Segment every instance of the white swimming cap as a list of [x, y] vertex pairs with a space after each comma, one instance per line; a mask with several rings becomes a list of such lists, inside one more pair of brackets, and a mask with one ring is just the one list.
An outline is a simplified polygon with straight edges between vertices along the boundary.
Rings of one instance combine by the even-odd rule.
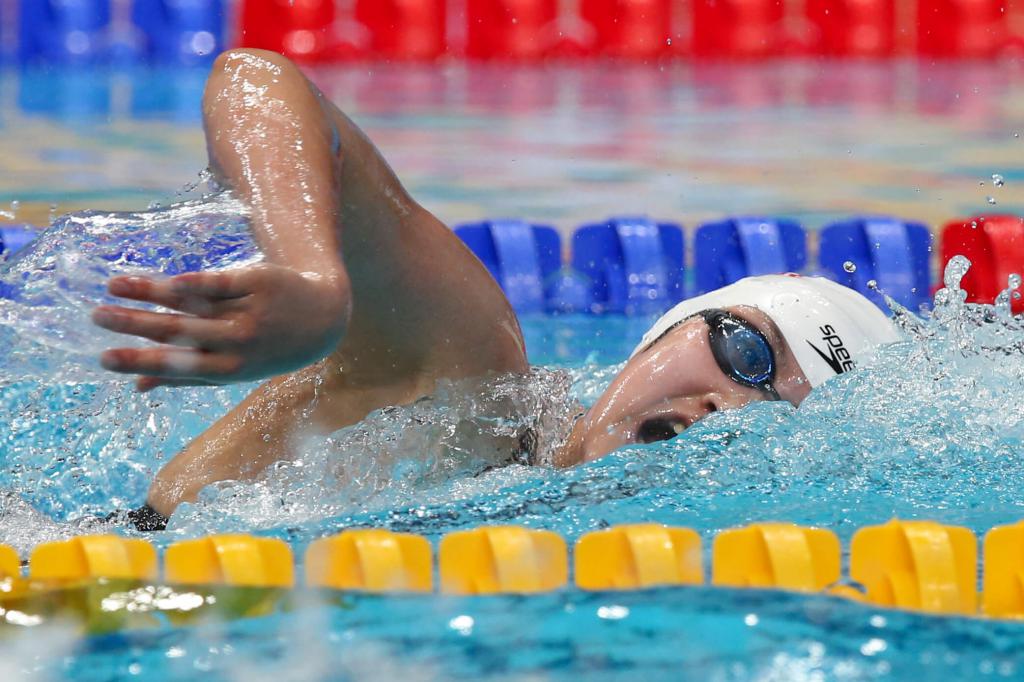
[[817, 387], [829, 378], [854, 368], [858, 360], [874, 346], [899, 340], [898, 332], [886, 315], [867, 299], [853, 290], [824, 278], [788, 274], [749, 277], [717, 290], [682, 302], [665, 314], [645, 335], [633, 355], [643, 350], [679, 322], [704, 310], [744, 305], [759, 309], [774, 321], [812, 387]]

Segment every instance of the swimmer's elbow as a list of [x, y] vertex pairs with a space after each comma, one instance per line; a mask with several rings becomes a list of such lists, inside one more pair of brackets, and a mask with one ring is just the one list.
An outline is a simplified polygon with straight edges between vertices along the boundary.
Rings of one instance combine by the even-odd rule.
[[211, 72], [211, 77], [220, 75], [235, 76], [244, 72], [253, 72], [264, 71], [277, 74], [286, 71], [293, 71], [298, 72], [298, 67], [286, 57], [276, 52], [253, 48], [233, 48], [220, 53], [215, 60]]
[[204, 97], [204, 112], [208, 113], [220, 103], [228, 101], [237, 102], [246, 102], [257, 91], [263, 96], [289, 100], [297, 97], [310, 96], [306, 79], [298, 67], [286, 57], [277, 53], [259, 49], [239, 48], [223, 52], [216, 59], [207, 81]]

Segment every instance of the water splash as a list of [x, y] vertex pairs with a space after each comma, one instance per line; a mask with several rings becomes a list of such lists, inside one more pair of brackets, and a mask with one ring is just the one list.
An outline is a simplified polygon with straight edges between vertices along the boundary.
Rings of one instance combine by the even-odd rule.
[[[618, 363], [586, 363], [514, 377], [441, 385], [435, 395], [409, 406], [378, 410], [361, 423], [305, 446], [295, 460], [278, 464], [255, 482], [230, 481], [208, 488], [197, 503], [183, 506], [172, 520], [172, 534], [260, 528], [302, 541], [345, 525], [382, 525], [434, 535], [471, 524], [511, 521], [555, 529], [570, 536], [615, 522], [653, 520], [690, 525], [706, 532], [768, 516], [825, 525], [845, 531], [895, 515], [942, 517], [977, 529], [1012, 518], [1022, 507], [1015, 494], [1024, 483], [1024, 415], [1017, 399], [1024, 387], [1024, 328], [1002, 299], [997, 306], [967, 305], [959, 283], [969, 265], [964, 258], [952, 259], [930, 315], [922, 319], [895, 305], [895, 317], [908, 339], [882, 350], [859, 371], [831, 380], [796, 410], [777, 402], [714, 415], [673, 441], [627, 448], [599, 462], [567, 471], [522, 466], [494, 467], [512, 460], [524, 433], [536, 435], [540, 460], [548, 459], [582, 405], [591, 404], [621, 367]], [[0, 303], [0, 335], [6, 346], [0, 395], [9, 409], [0, 486], [46, 516], [33, 516], [12, 502], [0, 517], [0, 527], [27, 548], [34, 533], [53, 534], [42, 518], [87, 525], [95, 515], [139, 503], [155, 470], [243, 395], [249, 387], [163, 391], [141, 395], [93, 368], [91, 355], [111, 342], [85, 322], [94, 300], [103, 297], [102, 282], [113, 272], [136, 272], [152, 267], [168, 274], [191, 267], [231, 267], [259, 257], [244, 234], [244, 216], [229, 196], [209, 202], [187, 203], [144, 214], [82, 214], [62, 219], [30, 250], [4, 267], [0, 281], [10, 295]], [[596, 344], [628, 345], [596, 335]], [[227, 242], [236, 250], [210, 249]]]
[[3, 352], [2, 371], [8, 379], [22, 371], [33, 377], [43, 364], [47, 375], [65, 379], [95, 376], [95, 356], [113, 345], [138, 345], [132, 339], [98, 329], [89, 322], [92, 309], [99, 303], [124, 303], [106, 295], [106, 281], [112, 276], [122, 274], [172, 275], [201, 269], [211, 270], [242, 266], [262, 258], [248, 233], [244, 206], [225, 192], [205, 201], [186, 201], [167, 208], [135, 213], [84, 212], [66, 215], [24, 249], [0, 265], [0, 348]]
[[499, 488], [543, 480], [547, 468], [527, 466], [523, 439], [532, 441], [532, 461], [548, 464], [563, 441], [579, 404], [571, 398], [569, 373], [536, 368], [527, 376], [503, 375], [484, 380], [443, 382], [432, 395], [407, 406], [390, 407], [375, 411], [354, 426], [340, 430], [326, 439], [311, 439], [295, 459], [278, 463], [255, 482], [230, 481], [207, 488], [197, 504], [183, 506], [172, 521], [172, 530], [185, 535], [225, 529], [239, 530], [320, 523], [356, 510], [385, 512], [411, 504], [440, 503], [471, 499]]
[[[959, 284], [970, 264], [954, 257], [928, 316], [894, 309], [905, 340], [882, 349], [860, 367], [817, 388], [798, 410], [778, 401], [713, 415], [672, 441], [629, 447], [599, 461], [569, 470], [502, 464], [511, 459], [524, 429], [536, 432], [541, 459], [557, 446], [579, 406], [592, 403], [620, 368], [637, 330], [608, 319], [594, 334], [563, 335], [553, 328], [562, 320], [527, 320], [527, 335], [557, 340], [546, 357], [565, 364], [523, 376], [443, 384], [432, 397], [408, 406], [377, 411], [362, 422], [306, 446], [296, 460], [275, 466], [256, 482], [223, 482], [174, 515], [171, 531], [149, 536], [158, 544], [200, 532], [246, 529], [287, 537], [297, 545], [338, 528], [374, 525], [434, 536], [474, 524], [511, 522], [556, 530], [569, 538], [616, 522], [654, 521], [691, 526], [706, 534], [754, 520], [779, 519], [833, 527], [846, 539], [855, 528], [897, 516], [963, 524], [977, 531], [1024, 517], [1024, 403], [1024, 322], [1009, 312], [1018, 277], [994, 306], [968, 305]], [[5, 295], [0, 304], [0, 394], [8, 427], [0, 436], [0, 537], [25, 553], [37, 542], [110, 527], [95, 516], [141, 502], [155, 469], [245, 394], [248, 386], [134, 393], [127, 384], [95, 371], [90, 355], [109, 341], [83, 322], [109, 274], [154, 269], [170, 274], [186, 266], [229, 267], [259, 258], [244, 234], [244, 215], [226, 198], [131, 215], [82, 214], [59, 221], [32, 249], [0, 269]], [[882, 677], [903, 650], [946, 656], [949, 624], [899, 613], [880, 617], [859, 606], [813, 597], [670, 590], [652, 601], [648, 592], [618, 597], [556, 595], [529, 602], [496, 600], [471, 603], [372, 601], [328, 612], [327, 636], [409, 648], [408, 621], [425, 623], [442, 634], [417, 640], [419, 655], [477, 674], [484, 650], [496, 670], [517, 669], [503, 657], [510, 637], [523, 637], [522, 619], [547, 624], [519, 660], [534, 660], [543, 651], [559, 651], [567, 671], [592, 669], [596, 660], [578, 649], [582, 637], [594, 651], [606, 651], [626, 632], [636, 633], [615, 661], [615, 669], [659, 671], [651, 652], [676, 661], [679, 642], [693, 642], [686, 655], [709, 676], [788, 678], [808, 670], [844, 670], [856, 677]], [[65, 659], [70, 666], [158, 666], [173, 650], [190, 676], [201, 666], [228, 665], [310, 622], [305, 612], [232, 625], [228, 644], [214, 652], [206, 631], [181, 630], [125, 640], [106, 654], [78, 648]], [[1007, 666], [1024, 633], [1007, 625], [956, 621], [973, 647], [956, 649], [958, 671]], [[722, 667], [750, 637], [759, 642], [756, 653], [744, 648], [739, 669]], [[444, 625], [461, 615], [481, 625], [458, 633]], [[623, 614], [611, 639], [602, 610]], [[211, 256], [209, 246], [227, 239], [236, 250]], [[295, 641], [296, 660], [308, 660], [309, 649]]]

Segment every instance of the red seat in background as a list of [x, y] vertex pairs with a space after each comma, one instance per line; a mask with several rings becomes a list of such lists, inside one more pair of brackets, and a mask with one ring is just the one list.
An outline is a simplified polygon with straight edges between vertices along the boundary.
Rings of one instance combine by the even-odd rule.
[[[1008, 279], [1011, 274], [1024, 275], [1024, 219], [1016, 216], [979, 216], [970, 219], [952, 221], [943, 226], [941, 240], [941, 263], [943, 272], [950, 259], [956, 255], [963, 255], [971, 261], [971, 268], [961, 282], [961, 286], [968, 294], [968, 302], [992, 303], [997, 295], [1007, 287]], [[1024, 299], [1014, 299], [1011, 307], [1015, 313], [1024, 312]]]
[[479, 59], [501, 59], [524, 60], [540, 59], [549, 55], [559, 43], [557, 28], [558, 0], [466, 0], [466, 56]]
[[446, 0], [358, 0], [355, 11], [355, 17], [369, 32], [370, 50], [373, 56], [401, 60], [429, 60], [438, 58], [446, 52]]
[[406, 60], [434, 59], [446, 51], [446, 0], [355, 0], [342, 5], [348, 12], [339, 16], [336, 0], [243, 0], [241, 16], [241, 45], [277, 51], [297, 60], [312, 62], [369, 57]]
[[785, 51], [787, 40], [784, 29], [785, 3], [781, 0], [692, 0], [693, 20], [692, 50], [695, 56], [717, 58], [752, 58], [778, 56]]
[[673, 49], [672, 40], [673, 13], [681, 4], [676, 0], [580, 0], [580, 13], [583, 20], [593, 27], [595, 34], [596, 49], [599, 54], [610, 56], [637, 59], [655, 58], [678, 50], [678, 45]]
[[996, 56], [1011, 43], [1007, 18], [1008, 0], [917, 0], [917, 51], [923, 55], [937, 57], [981, 58]]
[[336, 16], [334, 0], [243, 0], [241, 11], [241, 33], [239, 41], [241, 46], [271, 50], [301, 61], [321, 61], [337, 58], [334, 30]]
[[895, 50], [895, 31], [896, 13], [894, 0], [806, 0], [804, 11], [809, 24], [806, 51], [813, 55], [880, 57], [892, 56]]

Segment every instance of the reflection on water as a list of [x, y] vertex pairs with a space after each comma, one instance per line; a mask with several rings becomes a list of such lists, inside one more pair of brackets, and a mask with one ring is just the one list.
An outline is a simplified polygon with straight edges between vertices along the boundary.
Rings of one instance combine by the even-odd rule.
[[[1011, 191], [980, 188], [978, 182], [1000, 172], [1010, 185], [1024, 174], [1019, 134], [1024, 128], [1022, 76], [1015, 62], [970, 63], [913, 61], [847, 62], [783, 60], [757, 64], [671, 62], [659, 65], [570, 64], [542, 66], [451, 64], [440, 67], [364, 63], [312, 70], [311, 77], [372, 136], [416, 198], [449, 223], [509, 215], [553, 222], [561, 228], [615, 214], [643, 212], [692, 224], [727, 214], [783, 214], [800, 218], [812, 228], [849, 213], [887, 213], [936, 225], [953, 215], [989, 210], [986, 196], [992, 194], [1002, 211], [1023, 208]], [[0, 73], [0, 134], [0, 206], [22, 199], [18, 220], [46, 223], [46, 206], [136, 208], [169, 195], [206, 161], [199, 121], [203, 71], [129, 71], [49, 70]]]
[[[533, 358], [549, 365], [524, 378], [498, 377], [473, 385], [443, 385], [431, 399], [374, 413], [363, 423], [308, 445], [299, 461], [279, 466], [257, 483], [224, 483], [175, 515], [171, 526], [190, 533], [238, 527], [288, 527], [295, 538], [314, 537], [322, 526], [380, 524], [434, 535], [469, 524], [510, 520], [556, 529], [569, 536], [609, 523], [644, 519], [691, 525], [707, 532], [750, 520], [778, 518], [830, 526], [847, 535], [854, 527], [896, 516], [929, 516], [981, 529], [1016, 518], [1024, 485], [1024, 410], [1018, 398], [1024, 390], [1024, 326], [1001, 306], [964, 306], [951, 271], [950, 288], [939, 293], [934, 314], [923, 321], [904, 315], [908, 340], [882, 350], [869, 367], [826, 383], [797, 410], [783, 403], [765, 403], [741, 411], [716, 414], [673, 441], [631, 447], [601, 461], [569, 471], [489, 467], [508, 459], [523, 428], [535, 428], [545, 449], [556, 445], [579, 403], [591, 403], [614, 374], [639, 324], [611, 318], [589, 320], [591, 337], [578, 321], [541, 318], [526, 321], [528, 337], [544, 340]], [[85, 214], [65, 217], [32, 247], [5, 265], [2, 271], [3, 404], [8, 411], [2, 483], [48, 514], [69, 519], [139, 502], [151, 472], [242, 394], [246, 387], [166, 390], [136, 396], [128, 385], [93, 369], [95, 352], [116, 340], [88, 326], [87, 315], [110, 274], [150, 269], [166, 272], [249, 263], [258, 256], [244, 232], [244, 219], [226, 195], [139, 215]]]
[[[431, 536], [482, 523], [517, 523], [556, 530], [569, 538], [616, 522], [655, 521], [694, 527], [704, 534], [751, 521], [780, 519], [835, 528], [846, 541], [855, 528], [894, 517], [927, 518], [968, 526], [977, 532], [1024, 517], [1024, 324], [999, 307], [964, 305], [952, 279], [927, 320], [904, 319], [907, 339], [881, 351], [862, 370], [830, 380], [797, 409], [776, 402], [714, 415], [673, 441], [630, 447], [592, 464], [565, 471], [519, 466], [493, 468], [523, 427], [537, 428], [543, 443], [557, 443], [578, 405], [592, 403], [642, 331], [634, 320], [541, 318], [525, 321], [533, 360], [545, 365], [526, 378], [492, 377], [478, 385], [445, 385], [432, 398], [408, 407], [382, 410], [322, 443], [309, 443], [297, 461], [275, 467], [261, 480], [218, 485], [173, 516], [170, 531], [149, 536], [159, 544], [196, 533], [243, 529], [287, 537], [300, 553], [307, 541], [343, 527], [374, 525]], [[379, 678], [384, 670], [442, 678], [549, 673], [555, 680], [593, 673], [679, 679], [681, 668], [697, 679], [919, 678], [921, 668], [952, 676], [1018, 677], [1024, 630], [1015, 624], [921, 618], [813, 597], [685, 590], [650, 594], [444, 600], [358, 600], [346, 608], [313, 609], [204, 630], [169, 630], [106, 640], [62, 641], [70, 655], [57, 667], [44, 651], [26, 651], [17, 670], [72, 678], [126, 676], [159, 669], [173, 679], [212, 669], [223, 678], [285, 676], [270, 661], [302, 662], [315, 677]], [[608, 203], [589, 204], [587, 191], [648, 197], [656, 210], [670, 193], [649, 191], [668, 166], [707, 163], [702, 179], [772, 166], [795, 174], [798, 160], [772, 130], [804, 131], [798, 151], [821, 147], [822, 158], [838, 173], [837, 149], [851, 143], [856, 162], [915, 169], [895, 186], [904, 190], [926, 176], [912, 143], [952, 126], [975, 142], [991, 132], [991, 147], [1012, 148], [999, 128], [1014, 121], [998, 104], [1016, 89], [1014, 73], [982, 72], [972, 81], [995, 98], [968, 93], [954, 105], [940, 97], [923, 109], [917, 92], [898, 88], [839, 107], [825, 83], [819, 101], [793, 94], [795, 85], [816, 72], [781, 66], [745, 72], [750, 82], [730, 95], [731, 72], [650, 74], [642, 77], [668, 89], [638, 85], [618, 76], [558, 71], [515, 74], [537, 89], [525, 104], [497, 88], [477, 93], [470, 73], [392, 75], [406, 114], [373, 104], [387, 81], [340, 73], [324, 82], [335, 99], [354, 98], [412, 179], [428, 200], [503, 208], [532, 195], [537, 211], [597, 212]], [[224, 195], [139, 214], [80, 213], [60, 220], [35, 246], [0, 268], [0, 396], [6, 427], [0, 435], [0, 537], [25, 552], [40, 540], [105, 527], [93, 517], [140, 503], [155, 469], [243, 395], [248, 387], [160, 390], [144, 395], [94, 369], [94, 353], [111, 341], [86, 324], [88, 312], [110, 273], [236, 266], [256, 259], [240, 207]], [[919, 123], [934, 114], [942, 125], [904, 141], [904, 167], [894, 162], [897, 138], [881, 126], [896, 111]], [[770, 185], [751, 182], [696, 200], [740, 206]], [[901, 78], [899, 66], [848, 72], [854, 90]], [[478, 153], [497, 136], [531, 143], [499, 163]], [[457, 135], [467, 141], [457, 162], [432, 153]], [[535, 183], [560, 177], [574, 192], [533, 193]], [[574, 143], [582, 156], [560, 167], [555, 163]], [[692, 138], [685, 149], [666, 149], [665, 139]], [[931, 141], [955, 157], [958, 140]], [[937, 167], [928, 178], [964, 179]], [[609, 92], [590, 105], [585, 93], [601, 88]], [[569, 85], [545, 89], [547, 78], [566, 78]], [[875, 120], [876, 141], [857, 126]], [[436, 77], [458, 81], [435, 92]], [[466, 182], [466, 167], [481, 179]]]

